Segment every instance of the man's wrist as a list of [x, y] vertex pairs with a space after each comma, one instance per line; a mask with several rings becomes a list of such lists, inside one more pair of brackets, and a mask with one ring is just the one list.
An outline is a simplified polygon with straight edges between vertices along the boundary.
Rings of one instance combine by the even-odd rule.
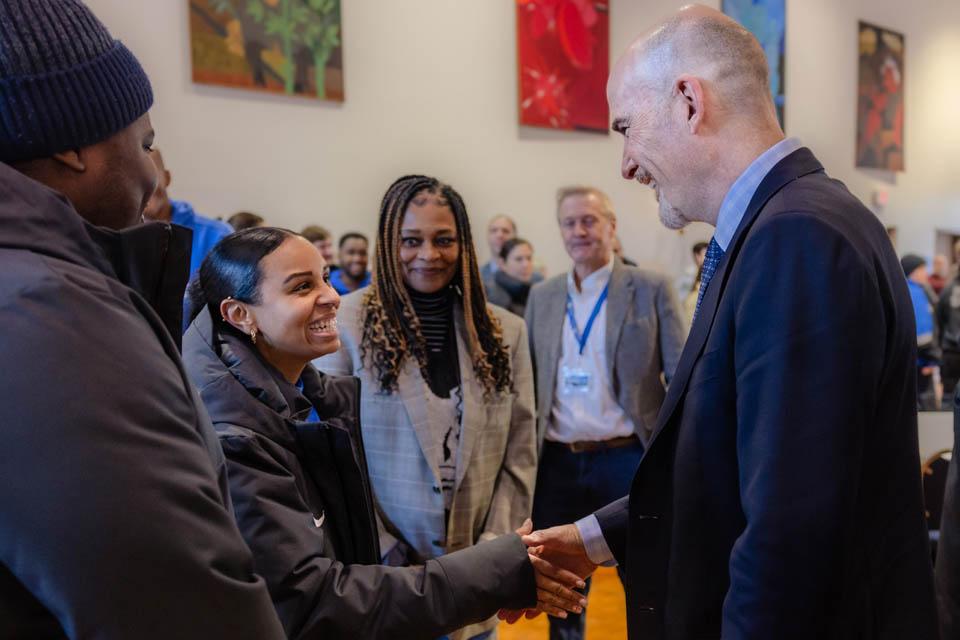
[[574, 523], [584, 547], [588, 559], [595, 564], [605, 566], [616, 566], [617, 563], [604, 537], [598, 519], [592, 514]]

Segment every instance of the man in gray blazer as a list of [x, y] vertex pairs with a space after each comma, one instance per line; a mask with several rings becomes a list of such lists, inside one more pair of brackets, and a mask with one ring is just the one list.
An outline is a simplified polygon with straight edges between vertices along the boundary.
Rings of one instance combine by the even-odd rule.
[[[668, 280], [660, 275], [624, 264], [612, 254], [617, 222], [610, 200], [602, 191], [591, 187], [567, 187], [557, 193], [557, 217], [566, 249], [574, 263], [571, 271], [543, 282], [532, 289], [526, 313], [531, 352], [534, 363], [538, 411], [538, 438], [542, 448], [532, 518], [537, 529], [575, 521], [629, 492], [631, 480], [652, 431], [669, 380], [682, 352], [684, 333], [680, 313]], [[585, 614], [550, 619], [551, 639], [582, 639]]]

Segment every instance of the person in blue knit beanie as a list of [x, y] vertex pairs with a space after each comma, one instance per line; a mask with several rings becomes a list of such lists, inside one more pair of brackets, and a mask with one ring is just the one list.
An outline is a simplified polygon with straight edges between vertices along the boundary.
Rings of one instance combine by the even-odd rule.
[[189, 268], [190, 231], [171, 224], [139, 222], [158, 176], [149, 152], [154, 136], [147, 112], [154, 100], [149, 80], [134, 56], [77, 0], [0, 0], [0, 328], [0, 638], [42, 638], [279, 640], [286, 636], [233, 516], [222, 449], [206, 411], [186, 377], [178, 350], [183, 293]]
[[134, 55], [112, 35], [79, 0], [3, 0], [0, 4], [0, 161], [65, 195], [80, 215], [95, 225], [118, 229], [137, 224], [158, 177], [149, 153], [155, 135], [147, 112], [154, 101], [150, 81]]

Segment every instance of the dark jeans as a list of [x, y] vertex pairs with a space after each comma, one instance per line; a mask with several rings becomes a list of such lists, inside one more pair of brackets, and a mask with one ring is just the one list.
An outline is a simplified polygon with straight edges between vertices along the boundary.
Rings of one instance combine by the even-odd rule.
[[[628, 494], [635, 472], [643, 453], [640, 443], [612, 449], [573, 453], [564, 445], [546, 440], [540, 459], [533, 511], [534, 528], [538, 529], [571, 523]], [[567, 619], [549, 618], [551, 640], [581, 640], [584, 636], [585, 610], [583, 614], [570, 614]], [[585, 594], [589, 591], [590, 583], [588, 579]]]
[[918, 366], [917, 373], [917, 387], [918, 411], [933, 411], [937, 409], [936, 400], [936, 392], [933, 382], [933, 374], [924, 374], [921, 367]]

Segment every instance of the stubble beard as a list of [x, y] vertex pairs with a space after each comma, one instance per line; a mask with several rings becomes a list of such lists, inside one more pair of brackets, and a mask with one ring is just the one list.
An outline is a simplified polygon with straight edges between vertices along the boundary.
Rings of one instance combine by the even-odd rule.
[[661, 223], [668, 229], [673, 230], [679, 230], [687, 226], [690, 222], [679, 210], [671, 205], [661, 193], [659, 196], [659, 207], [658, 212]]

